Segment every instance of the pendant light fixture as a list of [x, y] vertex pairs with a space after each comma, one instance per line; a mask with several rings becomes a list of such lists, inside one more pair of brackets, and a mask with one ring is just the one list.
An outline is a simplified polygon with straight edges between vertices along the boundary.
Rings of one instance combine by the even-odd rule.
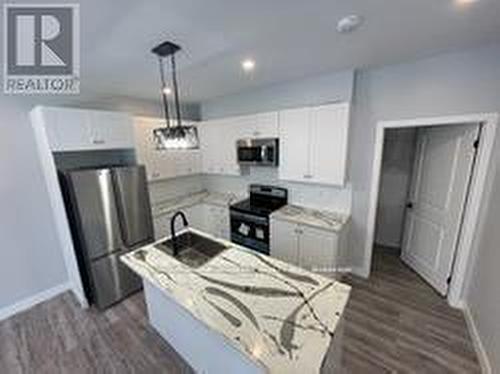
[[[158, 56], [161, 84], [161, 91], [162, 101], [166, 123], [166, 126], [154, 129], [153, 132], [157, 150], [180, 149], [199, 149], [199, 142], [197, 130], [195, 126], [184, 126], [182, 123], [179, 99], [179, 93], [176, 72], [176, 67], [175, 54], [182, 48], [178, 45], [168, 41], [166, 41], [152, 49], [153, 53]], [[168, 87], [166, 82], [165, 65], [168, 58], [170, 59], [170, 63], [172, 75], [172, 88]], [[173, 92], [174, 98], [174, 104], [176, 120], [171, 119], [168, 96]], [[176, 122], [174, 126], [173, 122]]]

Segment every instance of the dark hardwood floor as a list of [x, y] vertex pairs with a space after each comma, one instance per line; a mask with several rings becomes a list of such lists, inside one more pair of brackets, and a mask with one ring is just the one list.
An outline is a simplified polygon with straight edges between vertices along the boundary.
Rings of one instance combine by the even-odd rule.
[[[402, 264], [395, 255], [377, 253], [374, 257], [374, 269], [369, 280], [346, 275], [344, 281], [354, 287], [346, 312], [343, 366], [345, 373], [480, 373], [478, 362], [461, 312], [453, 309], [414, 273]], [[79, 308], [71, 294], [67, 293], [24, 312], [0, 323], [0, 373], [188, 373], [193, 372], [179, 355], [148, 326], [145, 313], [145, 306], [142, 294], [137, 294], [103, 313], [92, 310], [85, 311]]]

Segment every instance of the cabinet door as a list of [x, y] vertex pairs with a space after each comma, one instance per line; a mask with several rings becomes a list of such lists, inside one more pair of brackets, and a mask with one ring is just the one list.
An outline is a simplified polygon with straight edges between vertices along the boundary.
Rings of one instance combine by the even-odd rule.
[[342, 103], [322, 106], [311, 108], [310, 169], [311, 181], [317, 183], [338, 185], [343, 186], [345, 182], [346, 161], [347, 157], [348, 137], [349, 111], [349, 103]]
[[335, 272], [337, 267], [338, 237], [336, 233], [300, 225], [299, 229], [299, 263], [301, 267], [315, 271]]
[[253, 133], [254, 136], [258, 138], [275, 138], [279, 137], [279, 132], [278, 125], [279, 121], [278, 117], [278, 112], [269, 112], [267, 113], [261, 113], [257, 114], [257, 122], [256, 127]]
[[271, 256], [291, 264], [298, 265], [299, 260], [298, 255], [298, 242], [297, 225], [289, 222], [271, 219], [270, 238], [270, 252]]
[[123, 113], [99, 111], [89, 111], [89, 120], [91, 135], [91, 140], [95, 146], [95, 149], [108, 149], [112, 148], [117, 149], [130, 148], [134, 148], [134, 141], [133, 122], [131, 117], [127, 114]]
[[309, 153], [310, 125], [310, 108], [301, 108], [281, 111], [279, 115], [280, 154], [279, 177], [280, 179], [296, 181], [304, 181], [310, 178], [309, 167], [309, 161], [310, 157]]
[[237, 162], [236, 151], [236, 141], [238, 137], [238, 127], [231, 121], [226, 119], [206, 122], [199, 126], [202, 157], [203, 172], [209, 174], [240, 175], [240, 170]]
[[95, 146], [91, 140], [91, 133], [89, 125], [89, 117], [87, 111], [74, 109], [60, 108], [42, 108], [43, 119], [51, 148], [52, 151], [68, 151], [93, 149]]

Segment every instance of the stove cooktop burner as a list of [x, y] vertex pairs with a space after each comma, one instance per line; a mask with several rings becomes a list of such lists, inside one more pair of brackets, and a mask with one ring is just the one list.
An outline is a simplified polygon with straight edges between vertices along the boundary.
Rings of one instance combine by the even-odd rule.
[[282, 207], [285, 203], [274, 204], [270, 204], [266, 205], [252, 203], [250, 199], [244, 200], [231, 205], [231, 209], [244, 213], [252, 214], [260, 216], [267, 217], [274, 211]]

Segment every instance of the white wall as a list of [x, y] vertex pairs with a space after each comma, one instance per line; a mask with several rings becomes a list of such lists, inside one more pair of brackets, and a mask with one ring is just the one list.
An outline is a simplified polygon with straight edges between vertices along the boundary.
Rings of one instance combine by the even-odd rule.
[[407, 129], [390, 129], [385, 131], [384, 147], [376, 221], [375, 240], [377, 244], [396, 248], [400, 248], [405, 216], [408, 190], [411, 182], [411, 175], [415, 150], [416, 128], [409, 128]]

